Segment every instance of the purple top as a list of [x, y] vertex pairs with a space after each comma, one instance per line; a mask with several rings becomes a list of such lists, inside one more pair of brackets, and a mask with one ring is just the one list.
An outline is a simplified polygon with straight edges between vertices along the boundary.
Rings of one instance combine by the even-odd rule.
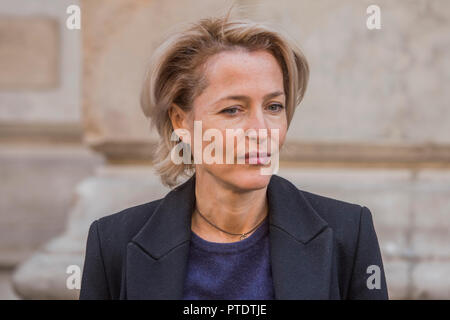
[[267, 216], [264, 221], [249, 237], [239, 241], [230, 243], [221, 243], [206, 241], [191, 230], [191, 240], [186, 279], [185, 278], [183, 299], [193, 300], [197, 299], [204, 300], [210, 299], [225, 300], [267, 300], [274, 299], [273, 285], [270, 262], [269, 241], [269, 221]]

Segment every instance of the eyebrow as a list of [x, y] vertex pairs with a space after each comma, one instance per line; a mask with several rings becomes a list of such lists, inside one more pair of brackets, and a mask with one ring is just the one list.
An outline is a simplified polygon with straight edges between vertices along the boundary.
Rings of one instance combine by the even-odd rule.
[[[238, 100], [249, 101], [250, 99], [250, 97], [249, 96], [241, 95], [231, 95], [220, 98], [213, 104], [216, 104], [221, 101], [226, 100]], [[284, 95], [284, 92], [280, 91], [276, 91], [265, 95], [263, 98], [263, 100], [267, 100], [271, 98], [278, 97], [276, 96]]]

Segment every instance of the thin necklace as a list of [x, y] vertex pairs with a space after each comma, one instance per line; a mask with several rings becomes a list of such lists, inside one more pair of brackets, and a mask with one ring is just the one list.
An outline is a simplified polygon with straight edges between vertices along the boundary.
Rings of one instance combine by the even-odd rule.
[[245, 239], [249, 233], [250, 233], [263, 223], [266, 217], [265, 217], [253, 228], [247, 232], [243, 233], [233, 233], [226, 231], [215, 225], [211, 222], [204, 216], [201, 213], [197, 207], [196, 208], [196, 209], [200, 216], [207, 222], [212, 226], [221, 231], [228, 234], [236, 236], [239, 235], [241, 240]]

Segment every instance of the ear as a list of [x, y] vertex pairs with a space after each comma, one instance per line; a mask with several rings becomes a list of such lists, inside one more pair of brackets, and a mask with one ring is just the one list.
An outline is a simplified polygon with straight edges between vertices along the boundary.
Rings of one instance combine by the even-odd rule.
[[[180, 106], [174, 103], [173, 103], [171, 107], [169, 108], [168, 113], [172, 124], [173, 130], [182, 129], [184, 130], [181, 132], [187, 132], [189, 135], [189, 128], [190, 130], [189, 121], [189, 113], [188, 111], [184, 111]], [[190, 139], [189, 137], [185, 137], [189, 140], [185, 141], [184, 142], [183, 136], [184, 138], [184, 134], [178, 135], [183, 142], [189, 143]]]
[[169, 108], [168, 112], [170, 120], [171, 120], [172, 126], [174, 130], [179, 129], [183, 129], [181, 128], [187, 129], [186, 125], [187, 113], [183, 110], [177, 104], [173, 103], [171, 107]]

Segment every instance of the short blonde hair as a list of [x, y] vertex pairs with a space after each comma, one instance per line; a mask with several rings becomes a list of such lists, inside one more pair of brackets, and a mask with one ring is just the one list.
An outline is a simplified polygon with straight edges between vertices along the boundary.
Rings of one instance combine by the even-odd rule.
[[184, 30], [173, 34], [159, 46], [152, 56], [151, 63], [146, 75], [141, 94], [141, 106], [144, 113], [150, 120], [151, 126], [156, 128], [161, 138], [154, 153], [153, 162], [163, 184], [172, 187], [177, 185], [179, 176], [188, 176], [194, 172], [194, 164], [176, 164], [171, 161], [171, 150], [179, 141], [171, 141], [173, 129], [169, 114], [169, 110], [175, 102], [183, 111], [189, 111], [192, 107], [194, 99], [206, 88], [208, 84], [205, 77], [204, 66], [209, 57], [220, 52], [241, 49], [250, 51], [267, 50], [276, 58], [283, 72], [284, 89], [286, 96], [286, 108], [288, 128], [295, 110], [303, 98], [309, 78], [309, 67], [306, 59], [300, 49], [291, 41], [267, 25], [245, 19], [231, 20], [228, 15], [224, 17], [201, 19]]

